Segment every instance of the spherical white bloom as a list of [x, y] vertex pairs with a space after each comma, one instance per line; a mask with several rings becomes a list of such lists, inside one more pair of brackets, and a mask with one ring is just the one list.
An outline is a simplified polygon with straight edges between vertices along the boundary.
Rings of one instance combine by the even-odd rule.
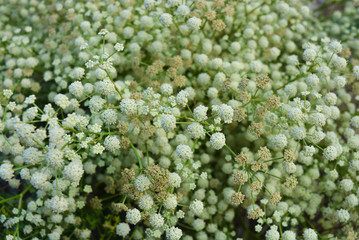
[[224, 148], [222, 147], [226, 144], [225, 142], [226, 138], [225, 140], [225, 135], [223, 133], [217, 132], [219, 133], [215, 133], [211, 136], [210, 141], [210, 145], [213, 149], [218, 150], [222, 148]]
[[169, 184], [171, 187], [175, 187], [176, 188], [180, 187], [182, 179], [181, 178], [177, 173], [170, 173], [169, 176]]
[[302, 119], [303, 115], [302, 111], [298, 108], [295, 107], [290, 109], [289, 110], [287, 114], [288, 118], [293, 121], [297, 122]]
[[301, 140], [305, 138], [306, 136], [306, 128], [297, 126], [293, 126], [295, 127], [290, 128], [290, 131], [289, 132], [291, 137], [293, 137], [293, 139], [297, 140]]
[[288, 230], [284, 232], [282, 236], [282, 240], [296, 240], [296, 234], [292, 231]]
[[135, 208], [134, 209], [128, 210], [126, 214], [126, 219], [128, 223], [135, 225], [141, 220], [141, 214], [139, 210]]
[[123, 237], [127, 236], [130, 232], [131, 229], [130, 228], [129, 224], [125, 223], [119, 223], [116, 227], [116, 234], [122, 237]]
[[230, 124], [233, 120], [234, 111], [232, 107], [226, 104], [223, 104], [219, 106], [218, 113], [220, 118], [226, 123]]
[[207, 120], [208, 116], [207, 118], [207, 112], [208, 108], [202, 105], [201, 105], [197, 107], [196, 107], [193, 112], [194, 117], [196, 120], [201, 122]]
[[356, 195], [352, 194], [350, 194], [350, 195], [345, 198], [347, 199], [345, 199], [347, 203], [349, 206], [350, 207], [352, 208], [358, 206], [359, 202], [358, 197]]
[[306, 229], [303, 234], [304, 240], [316, 240], [318, 239], [317, 234], [313, 229]]
[[116, 136], [110, 135], [106, 137], [104, 141], [104, 147], [108, 150], [112, 152], [114, 152], [119, 149], [120, 149], [120, 141], [118, 137]]
[[134, 182], [134, 185], [138, 191], [143, 192], [150, 188], [151, 182], [148, 178], [148, 177], [144, 175], [141, 175], [137, 177]]
[[347, 60], [345, 58], [339, 57], [335, 55], [333, 58], [332, 62], [335, 68], [339, 70], [345, 69], [345, 68], [347, 65]]
[[105, 124], [110, 125], [115, 125], [117, 122], [117, 111], [113, 109], [107, 109], [101, 114], [101, 118]]
[[171, 95], [173, 92], [173, 88], [171, 84], [165, 83], [161, 85], [161, 89], [160, 87], [162, 93], [166, 95]]
[[182, 230], [176, 227], [171, 227], [166, 230], [166, 238], [169, 240], [179, 240], [182, 236]]
[[283, 162], [283, 166], [285, 171], [289, 174], [291, 174], [295, 173], [297, 169], [295, 163], [291, 162], [285, 162], [287, 161]]
[[152, 227], [157, 228], [158, 228], [162, 227], [164, 223], [164, 219], [161, 214], [154, 214], [152, 215], [151, 215], [150, 219], [150, 223]]
[[48, 177], [49, 176], [45, 174], [40, 172], [36, 172], [32, 174], [30, 182], [36, 189], [42, 189], [46, 187], [48, 183], [47, 181]]
[[63, 197], [55, 196], [50, 200], [49, 204], [50, 208], [56, 213], [60, 213], [64, 212], [68, 210], [68, 200]]
[[356, 79], [359, 79], [359, 66], [354, 66], [353, 69], [353, 74]]
[[89, 104], [90, 109], [92, 113], [95, 113], [99, 111], [103, 108], [103, 106], [106, 102], [106, 100], [105, 100], [99, 96], [95, 95], [97, 96], [94, 96], [90, 99]]
[[309, 122], [314, 125], [319, 127], [323, 127], [326, 123], [326, 118], [324, 114], [320, 113], [316, 112], [318, 113], [315, 113], [311, 114], [309, 118]]
[[190, 12], [190, 10], [188, 6], [183, 4], [179, 6], [176, 11], [175, 14], [181, 16], [187, 16]]
[[340, 76], [338, 76], [334, 78], [334, 82], [335, 82], [337, 88], [340, 89], [344, 87], [345, 87], [345, 86], [347, 82], [345, 78], [346, 77]]
[[163, 15], [162, 13], [159, 19], [159, 21], [164, 27], [168, 27], [171, 26], [173, 22], [172, 19], [172, 15], [167, 13], [163, 13]]
[[83, 175], [84, 172], [82, 162], [80, 161], [73, 161], [66, 166], [65, 167], [63, 173], [65, 178], [66, 178], [73, 182], [78, 183], [81, 179]]
[[181, 144], [177, 146], [176, 151], [177, 156], [183, 160], [192, 159], [193, 155], [193, 153], [191, 149], [188, 145]]
[[115, 89], [114, 85], [111, 80], [106, 78], [106, 79], [103, 80], [97, 83], [99, 84], [95, 85], [98, 87], [98, 92], [102, 94], [103, 95], [107, 96], [111, 94], [111, 93], [115, 91]]
[[332, 146], [328, 146], [328, 147], [324, 149], [323, 154], [324, 158], [327, 160], [328, 160], [332, 161], [336, 159], [338, 152], [337, 154], [337, 150], [336, 147]]
[[144, 2], [144, 6], [147, 10], [151, 10], [155, 7], [156, 1], [154, 0], [145, 0]]
[[177, 94], [176, 99], [177, 104], [183, 107], [184, 105], [185, 107], [188, 102], [188, 93], [184, 90], [181, 91]]
[[161, 123], [162, 128], [167, 132], [174, 130], [176, 127], [176, 120], [175, 116], [174, 116], [170, 114], [166, 114], [162, 116]]
[[317, 86], [319, 83], [319, 79], [317, 75], [315, 74], [309, 74], [305, 80], [306, 84], [311, 87]]
[[136, 103], [134, 99], [133, 99], [125, 98], [127, 99], [123, 99], [120, 104], [120, 108], [123, 113], [127, 115], [132, 115], [136, 114], [137, 110]]
[[171, 194], [166, 198], [166, 199], [163, 204], [163, 206], [167, 209], [172, 210], [176, 208], [177, 206], [177, 197], [175, 195]]
[[353, 181], [350, 179], [343, 179], [340, 183], [340, 185], [341, 189], [342, 189], [347, 192], [351, 191], [353, 189], [354, 185]]
[[63, 166], [64, 161], [63, 156], [64, 156], [64, 152], [63, 151], [56, 148], [50, 148], [46, 154], [46, 160], [49, 165], [55, 168], [59, 168]]
[[205, 131], [202, 125], [196, 122], [191, 124], [190, 124], [187, 129], [187, 131], [191, 138], [198, 139], [204, 136], [205, 136]]
[[252, 61], [250, 64], [250, 70], [255, 73], [258, 73], [262, 71], [263, 65], [261, 61], [257, 60], [256, 61]]
[[356, 135], [352, 136], [348, 139], [348, 140], [347, 144], [350, 148], [355, 149], [359, 148], [359, 137]]
[[71, 78], [75, 80], [79, 80], [83, 77], [85, 73], [85, 69], [84, 69], [80, 67], [76, 67], [76, 69], [75, 67], [71, 75]]
[[278, 231], [274, 229], [271, 229], [267, 231], [265, 235], [266, 239], [267, 240], [279, 240], [280, 236], [279, 232]]
[[114, 47], [115, 50], [119, 52], [124, 50], [124, 45], [121, 43], [116, 43]]
[[33, 165], [39, 162], [41, 154], [41, 152], [37, 149], [33, 147], [28, 147], [30, 148], [25, 149], [23, 153], [23, 159], [26, 164]]
[[203, 211], [204, 208], [203, 203], [202, 201], [195, 199], [197, 200], [195, 200], [191, 203], [189, 207], [190, 211], [191, 211], [196, 215], [200, 215]]
[[353, 127], [355, 128], [359, 128], [359, 116], [354, 116], [351, 120], [350, 122]]
[[196, 17], [191, 17], [191, 18], [187, 20], [187, 26], [188, 26], [190, 30], [194, 31], [198, 31], [200, 28], [202, 21], [202, 20]]
[[147, 210], [147, 211], [151, 209], [154, 203], [154, 202], [151, 196], [149, 195], [146, 195], [142, 196], [139, 200], [139, 207], [143, 210]]
[[205, 54], [200, 54], [196, 56], [195, 61], [197, 65], [201, 67], [205, 67], [208, 62], [208, 56]]
[[303, 59], [306, 61], [313, 61], [316, 57], [316, 51], [313, 49], [309, 49], [311, 48], [307, 49], [306, 49], [303, 54]]
[[69, 92], [77, 98], [81, 98], [83, 94], [84, 90], [84, 87], [80, 81], [76, 81], [71, 84], [70, 84], [69, 88]]
[[269, 148], [274, 149], [272, 150], [278, 151], [284, 149], [287, 145], [288, 142], [286, 136], [283, 134], [279, 134], [274, 136], [269, 139]]
[[328, 47], [330, 51], [332, 51], [334, 53], [340, 53], [342, 50], [342, 46], [340, 42], [336, 41], [332, 41], [329, 45]]
[[327, 105], [331, 106], [335, 105], [337, 101], [337, 97], [335, 93], [329, 92], [331, 93], [327, 93], [324, 97], [324, 101]]
[[10, 181], [14, 176], [14, 174], [13, 165], [9, 163], [4, 163], [0, 165], [0, 178], [6, 181]]
[[350, 213], [348, 211], [344, 209], [339, 209], [341, 210], [337, 210], [336, 213], [336, 214], [338, 218], [339, 222], [343, 222], [343, 223], [348, 221], [350, 218]]
[[66, 95], [62, 94], [57, 94], [54, 99], [55, 104], [62, 108], [63, 109], [64, 109], [70, 105], [71, 103]]

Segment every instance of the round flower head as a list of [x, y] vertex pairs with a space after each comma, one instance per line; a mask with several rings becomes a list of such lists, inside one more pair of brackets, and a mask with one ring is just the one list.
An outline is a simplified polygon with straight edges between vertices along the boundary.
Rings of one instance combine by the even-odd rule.
[[282, 236], [282, 239], [285, 240], [296, 240], [296, 234], [292, 231], [288, 230], [284, 232]]
[[194, 117], [196, 120], [201, 122], [207, 120], [207, 112], [208, 108], [202, 105], [201, 105], [197, 107], [196, 107], [193, 112], [194, 116]]
[[171, 227], [166, 230], [166, 239], [171, 240], [179, 240], [182, 236], [182, 230], [176, 227]]
[[280, 235], [278, 231], [274, 229], [271, 229], [267, 231], [265, 235], [266, 240], [279, 240], [280, 236]]
[[154, 203], [152, 197], [149, 195], [146, 195], [142, 196], [139, 200], [139, 207], [144, 210], [148, 210], [147, 211], [151, 209]]
[[126, 219], [128, 223], [135, 225], [141, 220], [141, 214], [139, 210], [135, 208], [134, 209], [128, 210], [126, 214]]
[[191, 211], [196, 215], [200, 215], [203, 211], [204, 207], [203, 206], [203, 202], [199, 200], [196, 199], [196, 200], [191, 203], [189, 207], [190, 211]]
[[151, 215], [150, 219], [150, 223], [152, 227], [157, 228], [158, 228], [162, 227], [164, 223], [164, 219], [161, 214], [154, 214], [152, 215]]
[[172, 210], [176, 208], [177, 206], [177, 197], [175, 195], [171, 194], [171, 196], [170, 194], [164, 202], [163, 205], [166, 209]]
[[205, 136], [205, 131], [202, 125], [196, 122], [191, 124], [190, 124], [187, 129], [187, 131], [189, 134], [191, 138], [198, 139]]
[[120, 108], [123, 113], [127, 115], [132, 115], [136, 114], [137, 109], [136, 104], [134, 99], [123, 99], [120, 104]]
[[116, 227], [116, 234], [122, 237], [123, 237], [127, 236], [130, 232], [131, 229], [130, 228], [129, 224], [125, 223], [119, 223]]
[[201, 19], [200, 19], [196, 17], [191, 17], [191, 18], [187, 20], [187, 26], [188, 26], [190, 30], [197, 31], [199, 30], [202, 22]]
[[68, 210], [68, 200], [63, 197], [56, 196], [51, 199], [49, 204], [51, 209], [56, 213], [60, 213], [64, 212]]
[[317, 240], [318, 238], [317, 233], [312, 229], [306, 229], [303, 234], [304, 240]]
[[328, 147], [324, 149], [323, 154], [323, 155], [326, 160], [330, 160], [331, 161], [335, 160], [337, 156], [337, 151], [336, 147], [332, 146], [328, 146]]
[[359, 128], [359, 116], [354, 116], [351, 120], [351, 125], [356, 128]]
[[193, 153], [191, 149], [188, 145], [181, 144], [177, 146], [176, 151], [177, 156], [181, 159], [184, 160], [192, 159], [193, 155]]
[[175, 116], [174, 116], [170, 114], [166, 114], [162, 117], [161, 121], [161, 125], [164, 130], [167, 131], [167, 132], [172, 130], [176, 128], [176, 120]]
[[231, 106], [224, 104], [223, 104], [219, 106], [218, 113], [220, 118], [226, 123], [231, 123], [233, 119], [234, 111]]
[[210, 145], [213, 149], [218, 150], [222, 148], [224, 148], [222, 147], [226, 144], [225, 142], [226, 138], [225, 140], [225, 136], [224, 134], [219, 132], [220, 133], [215, 133], [211, 136], [210, 141]]
[[175, 187], [176, 188], [180, 187], [182, 179], [181, 178], [177, 173], [170, 173], [169, 176], [169, 184], [171, 187]]
[[137, 177], [134, 182], [134, 185], [138, 191], [143, 192], [150, 188], [151, 182], [148, 178], [148, 177], [144, 175], [141, 175]]
[[334, 53], [340, 53], [342, 50], [342, 46], [340, 42], [336, 41], [332, 41], [329, 45], [328, 47], [330, 51], [332, 51]]
[[169, 13], [165, 13], [161, 15], [159, 19], [160, 23], [165, 27], [167, 27], [171, 26], [173, 22], [172, 21], [172, 15], [168, 14]]
[[9, 163], [4, 163], [0, 165], [0, 178], [6, 181], [10, 181], [13, 177], [14, 175], [13, 165]]

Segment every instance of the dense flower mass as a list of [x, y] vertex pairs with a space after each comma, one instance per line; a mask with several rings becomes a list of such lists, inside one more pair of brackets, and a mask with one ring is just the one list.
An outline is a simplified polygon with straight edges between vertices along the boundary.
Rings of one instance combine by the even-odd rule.
[[0, 239], [10, 240], [21, 239], [40, 240], [100, 239], [235, 240], [259, 239], [276, 240], [358, 239], [359, 219], [359, 41], [359, 4], [357, 0], [327, 1], [321, 4], [299, 0], [244, 0], [240, 1], [218, 0], [114, 0], [76, 1], [2, 0], [0, 9]]

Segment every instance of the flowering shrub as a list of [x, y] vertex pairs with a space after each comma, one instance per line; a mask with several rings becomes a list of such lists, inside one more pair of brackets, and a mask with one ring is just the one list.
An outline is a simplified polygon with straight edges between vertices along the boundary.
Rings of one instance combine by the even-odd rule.
[[1, 70], [0, 143], [0, 205], [1, 239], [51, 239], [140, 239], [197, 240], [256, 239], [278, 240], [357, 239], [359, 223], [359, 178], [359, 116], [358, 112], [359, 78], [359, 5], [355, 0], [328, 7], [324, 5], [313, 10], [302, 1], [266, 0], [236, 1], [215, 0], [178, 1], [133, 0], [73, 1], [4, 0], [0, 7]]

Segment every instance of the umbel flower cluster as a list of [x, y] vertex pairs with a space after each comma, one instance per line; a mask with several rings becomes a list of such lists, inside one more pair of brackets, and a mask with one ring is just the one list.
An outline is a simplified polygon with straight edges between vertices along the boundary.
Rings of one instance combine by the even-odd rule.
[[285, 240], [358, 239], [359, 219], [359, 35], [359, 6], [356, 0], [329, 6], [324, 5], [314, 8], [300, 0], [248, 0], [241, 1], [219, 0], [127, 0], [77, 1], [1, 0], [0, 9], [0, 239], [9, 240], [27, 239], [31, 240], [90, 239], [244, 240], [248, 239]]

